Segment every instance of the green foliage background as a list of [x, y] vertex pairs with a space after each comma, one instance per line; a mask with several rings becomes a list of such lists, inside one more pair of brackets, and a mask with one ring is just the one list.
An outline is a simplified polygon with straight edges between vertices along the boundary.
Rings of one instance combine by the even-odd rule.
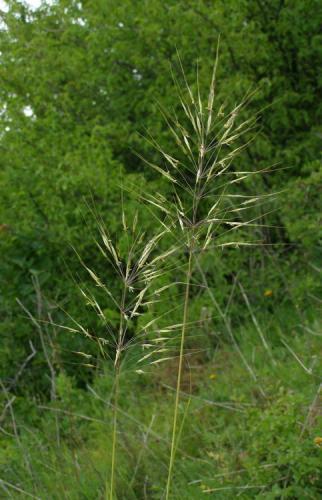
[[[228, 252], [207, 268], [222, 303], [227, 299], [233, 274], [241, 271], [248, 292], [259, 307], [263, 307], [262, 293], [265, 288], [273, 288], [277, 303], [285, 296], [285, 277], [294, 301], [303, 304], [316, 284], [315, 267], [321, 234], [319, 225], [321, 172], [319, 149], [321, 141], [321, 103], [318, 98], [321, 86], [319, 64], [321, 60], [320, 1], [312, 0], [291, 2], [239, 1], [129, 1], [115, 2], [110, 0], [99, 2], [59, 1], [32, 11], [20, 2], [10, 1], [8, 13], [2, 13], [2, 28], [0, 36], [1, 162], [0, 174], [1, 234], [1, 311], [4, 346], [1, 365], [7, 377], [17, 368], [35, 334], [14, 301], [17, 296], [31, 310], [36, 298], [30, 275], [37, 274], [44, 295], [54, 303], [63, 304], [70, 314], [82, 320], [84, 314], [69, 274], [85, 280], [72, 247], [98, 271], [103, 266], [93, 244], [96, 221], [89, 209], [93, 206], [115, 235], [120, 227], [120, 185], [132, 185], [164, 192], [164, 187], [156, 175], [144, 165], [135, 152], [156, 160], [156, 155], [143, 136], [151, 133], [169, 153], [174, 148], [158, 107], [158, 101], [164, 108], [178, 110], [178, 101], [169, 65], [178, 66], [176, 50], [180, 52], [188, 80], [194, 82], [197, 62], [201, 88], [207, 88], [218, 36], [221, 35], [217, 92], [219, 100], [235, 104], [249, 88], [258, 88], [257, 92], [247, 111], [250, 115], [260, 110], [260, 130], [239, 162], [238, 168], [257, 169], [277, 164], [277, 168], [244, 188], [250, 192], [281, 192], [272, 215], [263, 216], [263, 223], [277, 227], [258, 231], [257, 238], [270, 246], [251, 252]], [[124, 203], [129, 214], [134, 210], [133, 197], [126, 195]], [[149, 219], [142, 213], [141, 224], [150, 227]], [[242, 313], [237, 302], [235, 314]]]
[[[100, 257], [94, 241], [97, 236], [97, 216], [103, 220], [112, 235], [119, 235], [122, 207], [131, 218], [138, 209], [141, 226], [150, 234], [154, 232], [154, 222], [144, 206], [136, 201], [137, 195], [148, 191], [168, 194], [165, 183], [139, 159], [137, 153], [158, 163], [159, 157], [145, 138], [151, 134], [170, 154], [175, 148], [158, 106], [180, 113], [176, 88], [171, 75], [171, 67], [177, 72], [179, 51], [188, 80], [193, 85], [198, 64], [200, 88], [207, 90], [219, 35], [221, 39], [217, 90], [218, 100], [229, 106], [236, 104], [249, 89], [258, 89], [245, 113], [247, 117], [259, 112], [259, 128], [253, 141], [237, 162], [238, 169], [253, 170], [274, 166], [270, 172], [257, 177], [243, 187], [245, 194], [280, 192], [267, 212], [255, 209], [265, 227], [255, 229], [252, 236], [263, 244], [250, 250], [232, 249], [204, 258], [203, 266], [219, 303], [224, 306], [230, 296], [234, 276], [238, 275], [257, 314], [280, 317], [279, 312], [291, 307], [298, 315], [315, 307], [320, 290], [318, 272], [321, 265], [321, 99], [321, 36], [322, 5], [319, 0], [200, 0], [96, 0], [59, 0], [32, 10], [21, 1], [9, 0], [6, 11], [1, 12], [0, 51], [0, 250], [1, 379], [9, 385], [29, 353], [31, 340], [38, 354], [27, 367], [14, 390], [21, 397], [47, 398], [50, 390], [49, 377], [43, 377], [48, 369], [38, 333], [17, 302], [17, 297], [31, 313], [37, 315], [36, 281], [41, 289], [43, 319], [50, 313], [55, 323], [69, 325], [69, 315], [98, 333], [103, 326], [80, 298], [75, 285], [93, 286], [74, 252], [108, 281], [112, 271]], [[73, 352], [91, 349], [81, 337], [71, 335], [56, 328], [54, 366], [61, 377], [71, 377], [76, 387], [82, 387], [94, 376], [76, 362]], [[241, 295], [237, 294], [231, 307], [231, 323], [239, 326], [249, 320], [249, 312]], [[199, 320], [200, 309], [211, 317], [216, 315], [207, 296], [196, 292], [193, 298], [192, 319]], [[224, 342], [223, 326], [217, 318], [212, 326]], [[216, 336], [208, 338], [210, 354], [219, 342]], [[263, 295], [267, 288], [273, 292], [269, 299]], [[256, 449], [267, 446], [263, 437]], [[161, 285], [173, 279], [169, 275]]]

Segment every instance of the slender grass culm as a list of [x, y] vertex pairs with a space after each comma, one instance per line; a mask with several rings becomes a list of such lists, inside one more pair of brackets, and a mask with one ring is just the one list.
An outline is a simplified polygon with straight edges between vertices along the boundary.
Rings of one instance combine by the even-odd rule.
[[[184, 119], [180, 121], [175, 114], [161, 110], [176, 143], [177, 155], [167, 153], [153, 137], [150, 142], [162, 157], [162, 167], [146, 160], [144, 161], [159, 173], [170, 183], [173, 193], [172, 202], [157, 195], [149, 196], [145, 199], [164, 213], [163, 223], [173, 235], [186, 258], [180, 339], [170, 452], [165, 495], [166, 500], [170, 499], [176, 454], [182, 423], [180, 425], [180, 396], [184, 365], [186, 336], [189, 320], [189, 308], [192, 280], [198, 268], [196, 256], [208, 251], [229, 246], [251, 245], [245, 239], [245, 226], [256, 226], [257, 215], [245, 220], [244, 212], [258, 204], [261, 197], [242, 193], [236, 194], [236, 184], [259, 171], [238, 171], [232, 163], [239, 153], [247, 147], [249, 140], [244, 138], [256, 125], [256, 116], [242, 120], [240, 114], [255, 92], [249, 91], [240, 102], [227, 112], [224, 105], [217, 104], [215, 95], [218, 48], [208, 95], [204, 105], [199, 88], [198, 72], [195, 92], [188, 83], [179, 56], [179, 62], [183, 80], [183, 85], [178, 84], [178, 78], [174, 78], [183, 112]], [[241, 227], [244, 231], [242, 240], [238, 241], [232, 235]]]

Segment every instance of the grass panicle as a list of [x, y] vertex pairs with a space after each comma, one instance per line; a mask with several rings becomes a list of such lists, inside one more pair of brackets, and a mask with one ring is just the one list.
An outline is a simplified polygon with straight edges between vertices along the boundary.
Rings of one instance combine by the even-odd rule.
[[[167, 231], [164, 229], [150, 238], [138, 230], [137, 215], [130, 226], [123, 210], [122, 212], [122, 241], [126, 242], [121, 251], [121, 245], [115, 244], [105, 227], [102, 221], [98, 222], [100, 239], [96, 244], [104, 258], [108, 261], [113, 270], [112, 286], [107, 285], [104, 279], [81, 260], [82, 264], [95, 284], [103, 293], [105, 305], [100, 304], [94, 293], [81, 288], [80, 290], [88, 305], [92, 306], [104, 325], [105, 336], [90, 335], [84, 328], [76, 322], [77, 329], [74, 329], [97, 343], [102, 356], [112, 362], [114, 368], [112, 432], [111, 447], [111, 468], [106, 480], [105, 497], [111, 500], [115, 499], [115, 493], [117, 454], [118, 412], [122, 364], [123, 356], [131, 346], [141, 342], [143, 350], [147, 345], [144, 340], [146, 328], [134, 340], [131, 331], [131, 324], [141, 315], [145, 308], [154, 303], [155, 299], [150, 293], [153, 283], [162, 273], [158, 268], [158, 261], [163, 258], [162, 254], [155, 255], [155, 250], [158, 244]], [[108, 318], [105, 312], [106, 304], [110, 303], [118, 315], [118, 326]], [[149, 357], [147, 354], [139, 362]]]
[[[259, 242], [247, 241], [237, 233], [248, 227], [258, 227], [262, 225], [262, 214], [247, 216], [247, 211], [265, 202], [267, 198], [262, 199], [261, 195], [247, 195], [244, 191], [236, 192], [235, 185], [260, 172], [253, 170], [238, 170], [234, 161], [247, 147], [252, 139], [248, 139], [256, 127], [257, 117], [242, 119], [242, 112], [255, 92], [250, 90], [240, 102], [229, 111], [222, 105], [217, 102], [216, 87], [216, 73], [218, 62], [218, 49], [205, 105], [200, 92], [197, 71], [197, 82], [194, 89], [189, 85], [179, 55], [178, 58], [183, 82], [182, 86], [175, 75], [174, 78], [184, 118], [180, 120], [175, 113], [171, 114], [161, 108], [163, 115], [176, 144], [177, 155], [167, 153], [153, 137], [148, 140], [161, 157], [160, 165], [144, 159], [145, 163], [159, 173], [171, 185], [172, 199], [165, 199], [161, 194], [147, 195], [143, 198], [161, 212], [162, 223], [174, 237], [177, 245], [175, 251], [186, 255], [186, 261], [183, 280], [185, 289], [183, 302], [177, 375], [169, 464], [165, 498], [170, 498], [178, 436], [180, 405], [180, 395], [184, 364], [186, 336], [189, 319], [189, 309], [192, 281], [196, 273], [200, 274], [198, 255], [228, 246], [250, 246]], [[252, 376], [256, 378], [249, 364], [244, 360]], [[261, 337], [265, 346], [269, 352], [265, 338]], [[203, 285], [208, 286], [201, 273]]]
[[[199, 87], [199, 75], [195, 87], [189, 86], [179, 55], [178, 57], [183, 85], [173, 75], [181, 107], [181, 119], [175, 112], [169, 113], [161, 108], [161, 112], [173, 137], [177, 154], [166, 152], [153, 136], [147, 139], [160, 157], [160, 164], [139, 156], [146, 164], [164, 178], [170, 185], [171, 199], [160, 193], [145, 193], [139, 197], [156, 220], [160, 229], [150, 238], [138, 230], [138, 221], [136, 215], [131, 226], [122, 210], [123, 246], [115, 244], [102, 222], [98, 223], [101, 237], [97, 247], [112, 269], [119, 286], [110, 287], [87, 264], [83, 263], [91, 278], [118, 314], [118, 327], [111, 324], [93, 293], [82, 288], [81, 293], [103, 321], [107, 336], [98, 338], [76, 323], [77, 328], [88, 337], [96, 341], [104, 358], [111, 358], [114, 369], [114, 387], [112, 441], [112, 458], [110, 475], [106, 482], [106, 498], [113, 499], [115, 495], [115, 479], [117, 448], [119, 392], [123, 355], [131, 346], [140, 343], [143, 352], [136, 360], [138, 374], [143, 374], [145, 364], [154, 365], [177, 359], [176, 383], [168, 468], [165, 495], [166, 500], [170, 499], [176, 454], [189, 404], [182, 416], [180, 408], [188, 332], [196, 326], [196, 322], [191, 322], [189, 316], [191, 296], [195, 287], [201, 287], [206, 290], [235, 347], [252, 378], [256, 382], [256, 375], [240, 349], [234, 336], [225, 312], [221, 309], [208, 283], [199, 258], [206, 252], [214, 252], [231, 246], [236, 247], [258, 245], [261, 241], [245, 238], [245, 229], [262, 227], [263, 214], [262, 207], [272, 199], [271, 195], [262, 196], [240, 189], [239, 184], [250, 177], [268, 170], [241, 170], [236, 167], [235, 160], [248, 146], [257, 123], [257, 116], [243, 119], [241, 114], [255, 92], [249, 91], [240, 102], [227, 111], [227, 106], [219, 103], [216, 93], [216, 73], [218, 62], [218, 49], [207, 98], [203, 100]], [[164, 314], [151, 318], [133, 337], [130, 326], [144, 310], [160, 300], [161, 293], [179, 285], [183, 288], [182, 296], [173, 310], [181, 309], [181, 322], [159, 328], [158, 323]], [[167, 274], [168, 278], [174, 270], [183, 276], [159, 287], [159, 278]], [[256, 324], [259, 335], [266, 350], [271, 355], [269, 347], [260, 327]], [[169, 345], [177, 334], [179, 343], [178, 354]], [[172, 244], [161, 251], [161, 242], [165, 236]], [[251, 307], [245, 292], [239, 282], [240, 288], [247, 307], [251, 312]], [[174, 267], [171, 259], [179, 257], [181, 264]], [[259, 207], [259, 215], [253, 211]]]

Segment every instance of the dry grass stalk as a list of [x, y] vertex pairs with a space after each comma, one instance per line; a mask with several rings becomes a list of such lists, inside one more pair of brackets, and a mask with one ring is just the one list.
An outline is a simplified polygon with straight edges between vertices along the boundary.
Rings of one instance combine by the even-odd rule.
[[[148, 140], [159, 153], [162, 159], [162, 166], [147, 160], [143, 160], [166, 179], [172, 187], [174, 202], [170, 202], [161, 195], [145, 196], [145, 200], [162, 212], [162, 225], [171, 233], [177, 242], [176, 251], [180, 251], [187, 256], [184, 281], [185, 285], [175, 399], [171, 446], [165, 499], [169, 499], [170, 494], [178, 438], [179, 420], [179, 407], [187, 326], [189, 321], [189, 308], [192, 279], [198, 263], [197, 255], [211, 248], [223, 248], [227, 246], [251, 246], [253, 242], [229, 236], [248, 226], [257, 227], [262, 216], [245, 219], [243, 213], [262, 202], [260, 195], [250, 196], [232, 191], [235, 185], [260, 172], [248, 171], [238, 171], [233, 168], [233, 160], [249, 145], [249, 140], [240, 140], [256, 127], [256, 117], [244, 120], [240, 118], [241, 112], [255, 93], [250, 91], [240, 103], [226, 113], [225, 106], [217, 104], [215, 91], [218, 56], [217, 52], [208, 97], [204, 105], [200, 92], [198, 78], [195, 93], [188, 83], [179, 56], [179, 62], [184, 83], [182, 88], [174, 76], [180, 101], [186, 122], [179, 121], [178, 117], [161, 110], [174, 139], [179, 153], [175, 156], [168, 153], [152, 138]], [[245, 359], [247, 368], [256, 380], [255, 375]], [[223, 313], [219, 310], [220, 315], [225, 319]]]
[[[236, 193], [236, 186], [251, 176], [265, 171], [239, 171], [234, 168], [233, 161], [250, 143], [245, 137], [256, 125], [256, 117], [241, 120], [241, 112], [255, 93], [249, 91], [242, 101], [226, 113], [225, 106], [217, 103], [215, 90], [218, 56], [217, 52], [206, 104], [202, 100], [197, 77], [196, 92], [189, 86], [179, 58], [184, 83], [182, 88], [174, 77], [185, 121], [179, 121], [178, 117], [161, 110], [176, 144], [177, 155], [166, 153], [154, 138], [149, 138], [149, 142], [158, 152], [162, 160], [159, 165], [141, 157], [143, 161], [165, 178], [172, 188], [172, 200], [167, 199], [159, 193], [141, 196], [160, 224], [161, 230], [146, 243], [144, 235], [136, 231], [137, 221], [136, 216], [130, 229], [123, 210], [122, 217], [123, 229], [128, 239], [127, 252], [123, 257], [100, 221], [101, 242], [96, 245], [110, 264], [121, 285], [120, 297], [116, 295], [93, 270], [83, 263], [94, 282], [105, 294], [118, 312], [119, 320], [117, 332], [109, 322], [92, 292], [82, 289], [81, 293], [104, 322], [107, 334], [103, 339], [91, 334], [76, 321], [74, 332], [78, 331], [97, 343], [103, 356], [112, 358], [114, 369], [114, 386], [112, 460], [110, 477], [106, 482], [106, 498], [113, 499], [115, 494], [115, 481], [119, 391], [122, 355], [134, 342], [143, 340], [142, 349], [150, 349], [137, 362], [157, 365], [173, 358], [164, 344], [170, 339], [175, 330], [180, 330], [180, 340], [170, 454], [165, 499], [170, 497], [175, 458], [184, 419], [179, 423], [186, 339], [189, 326], [189, 307], [194, 275], [196, 270], [204, 276], [200, 267], [198, 255], [206, 251], [228, 247], [252, 246], [254, 242], [238, 238], [238, 231], [248, 226], [259, 227], [263, 214], [244, 219], [248, 210], [262, 202], [259, 195], [250, 196], [243, 193]], [[141, 314], [141, 310], [159, 300], [160, 293], [180, 282], [184, 287], [181, 323], [156, 330], [155, 337], [144, 343], [145, 333], [155, 327], [160, 317], [155, 317], [136, 333], [135, 340], [128, 338], [130, 320]], [[184, 278], [153, 291], [151, 285], [165, 272], [169, 271], [166, 266], [173, 256], [180, 254], [186, 257], [183, 269]], [[172, 235], [175, 245], [162, 253], [153, 254], [165, 234]], [[216, 306], [217, 311], [228, 326], [226, 314]], [[239, 351], [252, 377], [256, 380], [256, 376]], [[232, 339], [238, 351], [238, 346], [229, 327]], [[162, 213], [160, 217], [155, 214], [155, 208]], [[209, 290], [207, 283], [203, 278], [203, 286]], [[211, 290], [212, 303], [217, 303]]]
[[[124, 235], [127, 242], [126, 250], [122, 253], [112, 240], [103, 223], [99, 221], [99, 226], [101, 241], [96, 243], [103, 256], [109, 263], [114, 271], [114, 275], [119, 285], [119, 291], [115, 292], [115, 283], [113, 289], [106, 284], [103, 279], [99, 276], [81, 260], [83, 265], [96, 285], [103, 291], [105, 296], [118, 313], [118, 327], [113, 326], [94, 294], [82, 288], [81, 293], [88, 303], [95, 311], [104, 323], [106, 331], [105, 337], [99, 337], [92, 335], [74, 320], [77, 328], [73, 330], [86, 335], [86, 337], [96, 342], [102, 355], [105, 359], [109, 358], [113, 363], [114, 370], [112, 436], [111, 463], [110, 473], [106, 480], [105, 495], [107, 499], [113, 500], [115, 496], [115, 482], [117, 450], [118, 408], [119, 403], [120, 381], [123, 355], [137, 340], [142, 341], [144, 337], [144, 333], [134, 340], [130, 332], [130, 325], [133, 320], [138, 317], [147, 306], [153, 303], [154, 299], [149, 296], [151, 286], [161, 274], [157, 267], [158, 261], [163, 255], [153, 256], [156, 247], [167, 231], [163, 230], [147, 240], [145, 235], [137, 230], [137, 216], [135, 216], [131, 226], [127, 223], [126, 216], [123, 209], [122, 214], [122, 223]], [[79, 355], [88, 356], [80, 351]]]

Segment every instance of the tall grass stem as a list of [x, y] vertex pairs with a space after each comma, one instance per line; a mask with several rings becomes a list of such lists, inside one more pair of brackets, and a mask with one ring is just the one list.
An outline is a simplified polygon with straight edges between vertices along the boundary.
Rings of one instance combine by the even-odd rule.
[[119, 363], [116, 364], [115, 371], [115, 384], [114, 391], [113, 414], [113, 420], [112, 443], [112, 451], [111, 464], [110, 481], [110, 485], [106, 484], [106, 500], [113, 500], [114, 491], [115, 473], [116, 454], [117, 432], [117, 413], [119, 390], [119, 375], [120, 377], [119, 368]]
[[189, 247], [189, 254], [187, 270], [187, 276], [185, 292], [182, 327], [181, 334], [180, 348], [177, 378], [176, 392], [175, 401], [173, 422], [170, 457], [169, 463], [167, 484], [166, 489], [166, 500], [169, 500], [174, 463], [175, 459], [177, 434], [177, 425], [179, 409], [180, 395], [181, 384], [183, 369], [184, 346], [188, 312], [190, 287], [192, 271], [193, 250], [191, 244]]

